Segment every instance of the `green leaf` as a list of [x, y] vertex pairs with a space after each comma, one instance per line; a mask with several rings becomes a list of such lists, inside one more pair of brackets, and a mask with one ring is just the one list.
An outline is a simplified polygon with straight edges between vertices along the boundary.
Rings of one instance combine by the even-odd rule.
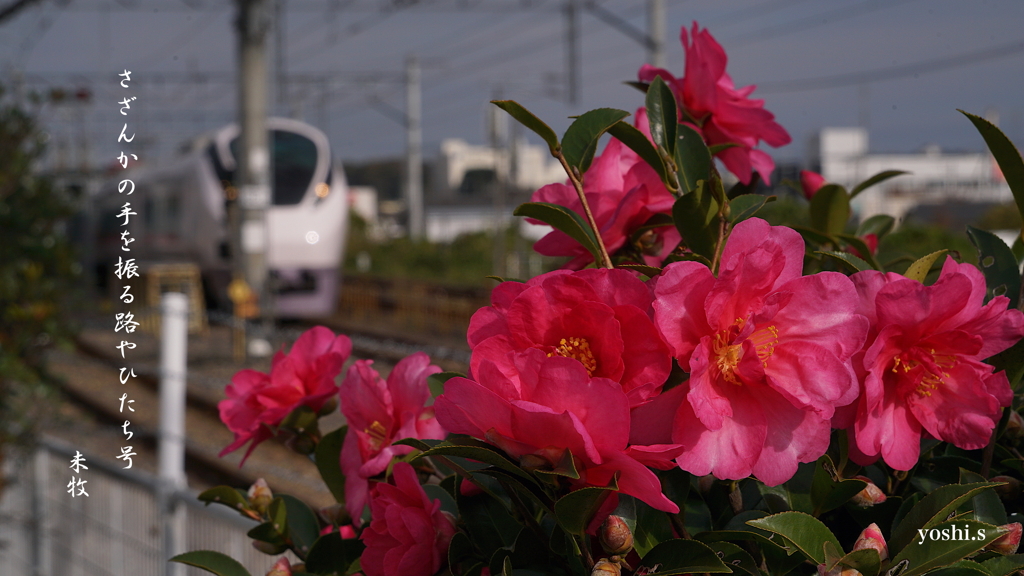
[[676, 129], [678, 134], [675, 152], [675, 160], [677, 167], [680, 184], [682, 188], [681, 192], [685, 194], [696, 190], [698, 186], [698, 181], [709, 182], [712, 162], [710, 153], [700, 134], [690, 127], [684, 124], [679, 124]]
[[556, 133], [545, 123], [517, 102], [510, 100], [492, 101], [492, 103], [509, 113], [515, 119], [541, 137], [549, 147], [550, 152], [554, 157], [559, 152], [560, 148], [558, 139]]
[[577, 168], [581, 175], [587, 171], [594, 157], [600, 137], [613, 125], [629, 115], [626, 111], [608, 108], [601, 108], [586, 112], [578, 117], [569, 127], [563, 136], [562, 143], [562, 152], [568, 165]]
[[563, 477], [578, 481], [580, 477], [576, 463], [576, 460], [570, 449], [566, 449], [563, 453], [558, 463], [553, 466], [551, 470], [541, 469], [534, 470], [536, 473]]
[[1001, 295], [1008, 297], [1010, 301], [1008, 308], [1017, 308], [1019, 304], [1021, 281], [1016, 259], [1006, 243], [990, 232], [968, 226], [967, 231], [968, 236], [979, 252], [979, 266], [986, 279], [989, 298]]
[[[1006, 512], [1001, 500], [995, 490], [984, 490], [973, 497], [966, 507], [962, 507], [957, 512], [971, 511], [971, 519], [999, 526], [1008, 523]], [[960, 467], [959, 472], [959, 484], [976, 483], [981, 483], [987, 480], [979, 474]]]
[[[915, 531], [913, 540], [902, 547], [900, 552], [891, 562], [892, 567], [887, 574], [899, 574], [899, 576], [917, 576], [954, 563], [979, 550], [1006, 532], [992, 525], [971, 520], [958, 519], [940, 523], [922, 529], [924, 534]], [[959, 535], [963, 535], [964, 539], [952, 539]], [[933, 533], [937, 539], [932, 539]]]
[[901, 520], [894, 528], [888, 543], [890, 551], [901, 550], [909, 545], [916, 537], [918, 529], [928, 529], [942, 522], [962, 504], [982, 491], [998, 485], [1000, 483], [982, 482], [966, 484], [954, 484], [941, 487], [922, 498]]
[[282, 496], [278, 495], [273, 498], [268, 508], [269, 526], [277, 533], [283, 536], [287, 534], [288, 522], [288, 512], [286, 502]]
[[1005, 370], [1008, 379], [1014, 392], [1019, 392], [1019, 385], [1024, 375], [1024, 340], [1021, 340], [1008, 349], [993, 356], [986, 361], [996, 367], [996, 370]]
[[934, 264], [939, 257], [948, 252], [948, 249], [942, 249], [929, 254], [912, 263], [906, 270], [903, 275], [909, 278], [916, 280], [921, 283], [924, 283], [926, 277]]
[[673, 178], [669, 177], [664, 161], [654, 146], [644, 133], [625, 121], [618, 121], [607, 130], [609, 134], [623, 143], [654, 169], [670, 192], [677, 193], [676, 184]]
[[365, 547], [361, 540], [355, 538], [349, 539], [343, 539], [338, 531], [334, 531], [319, 538], [312, 547], [305, 561], [307, 571], [317, 574], [327, 574], [336, 573], [340, 575], [346, 574], [352, 563], [360, 557]]
[[999, 556], [992, 558], [981, 563], [984, 568], [989, 572], [990, 576], [1009, 576], [1019, 570], [1024, 569], [1024, 554], [1012, 554], [1014, 555]]
[[428, 386], [431, 391], [432, 396], [435, 398], [443, 393], [444, 389], [444, 384], [450, 379], [457, 377], [465, 378], [465, 375], [457, 372], [443, 372], [430, 375], [427, 380]]
[[468, 536], [462, 530], [455, 533], [449, 544], [447, 555], [449, 567], [456, 573], [466, 573], [463, 571], [456, 571], [462, 564], [472, 565], [478, 562], [473, 545]]
[[866, 487], [866, 482], [854, 479], [839, 479], [834, 463], [828, 455], [824, 455], [816, 462], [810, 495], [814, 511], [813, 515], [817, 517], [842, 505]]
[[872, 186], [899, 175], [908, 174], [909, 172], [898, 170], [887, 170], [878, 173], [857, 185], [850, 191], [849, 196], [850, 200], [855, 197], [864, 190]]
[[861, 223], [856, 232], [856, 236], [862, 237], [871, 234], [875, 234], [879, 240], [892, 231], [895, 224], [895, 219], [891, 216], [884, 214], [880, 214], [870, 217]]
[[1019, 152], [1010, 140], [995, 125], [981, 117], [959, 110], [971, 121], [981, 134], [998, 165], [1013, 195], [1022, 219], [1024, 219], [1024, 163]]
[[846, 234], [837, 234], [837, 237], [847, 244], [853, 249], [863, 256], [863, 260], [876, 270], [880, 270], [881, 268], [875, 258], [867, 244], [864, 240], [855, 236]]
[[324, 482], [338, 503], [344, 502], [345, 494], [345, 478], [340, 466], [340, 454], [348, 427], [344, 426], [323, 436], [317, 445], [315, 455], [316, 466]]
[[851, 213], [849, 196], [844, 188], [835, 184], [826, 184], [817, 191], [810, 202], [810, 219], [812, 227], [820, 232], [833, 235], [842, 233]]
[[460, 521], [465, 527], [467, 534], [479, 549], [487, 553], [491, 551], [506, 547], [511, 548], [518, 534], [520, 527], [520, 523], [516, 521], [502, 502], [486, 493], [470, 497], [459, 495], [457, 499], [460, 515]]
[[745, 573], [751, 576], [762, 576], [754, 559], [746, 550], [735, 544], [728, 542], [714, 542], [709, 545], [727, 566], [731, 568], [734, 573], [742, 574]]
[[466, 446], [454, 445], [448, 442], [443, 442], [421, 453], [418, 458], [433, 456], [454, 456], [474, 460], [494, 466], [510, 474], [514, 477], [533, 483], [538, 482], [535, 478], [495, 449], [476, 446]]
[[704, 257], [709, 260], [713, 260], [717, 236], [716, 232], [710, 224], [714, 215], [717, 211], [717, 207], [709, 194], [703, 193], [703, 180], [692, 193], [685, 194], [677, 199], [673, 206], [673, 218], [685, 244], [691, 251]]
[[830, 543], [838, 550], [843, 550], [835, 536], [823, 523], [812, 516], [801, 512], [783, 512], [768, 517], [747, 521], [749, 525], [779, 534], [795, 545], [802, 553], [816, 563], [821, 564], [825, 562], [823, 543]]
[[277, 548], [273, 553], [278, 553], [282, 552], [288, 548], [284, 535], [278, 530], [272, 522], [267, 522], [258, 525], [247, 532], [247, 536], [252, 539], [269, 544]]
[[169, 561], [180, 563], [196, 567], [219, 576], [252, 576], [237, 560], [219, 552], [206, 550], [199, 550], [180, 554], [169, 559]]
[[727, 142], [709, 146], [709, 152], [713, 155], [717, 154], [727, 149], [741, 146], [740, 144], [733, 142]]
[[661, 543], [674, 538], [671, 523], [666, 513], [655, 509], [638, 500], [635, 504], [635, 513], [634, 546], [638, 554], [643, 556]]
[[280, 496], [284, 502], [288, 519], [287, 524], [288, 535], [294, 546], [298, 551], [299, 555], [303, 556], [307, 554], [319, 537], [320, 528], [316, 515], [308, 505], [291, 495], [284, 494]]
[[880, 557], [877, 551], [869, 548], [855, 551], [848, 554], [837, 560], [836, 564], [848, 567], [858, 571], [864, 576], [876, 576], [879, 571], [881, 563]]
[[833, 246], [839, 246], [839, 242], [835, 237], [812, 229], [799, 226], [793, 226], [792, 228], [801, 234], [806, 244], [810, 246], [822, 246], [826, 244], [829, 244]]
[[930, 572], [930, 576], [993, 576], [982, 565], [974, 561], [968, 560], [962, 560], [944, 568]]
[[638, 272], [652, 278], [662, 273], [662, 268], [640, 264], [628, 263], [616, 264], [615, 266], [617, 268]]
[[556, 501], [554, 509], [555, 516], [559, 523], [568, 533], [580, 536], [584, 534], [587, 526], [599, 508], [610, 495], [615, 492], [615, 488], [587, 487], [569, 493]]
[[[733, 572], [722, 560], [711, 547], [695, 540], [674, 539], [663, 542], [656, 546], [642, 558], [636, 572], [659, 576], [663, 576], [696, 573], [728, 573]], [[646, 572], [642, 571], [646, 567]]]
[[251, 510], [246, 494], [240, 490], [227, 486], [217, 486], [201, 493], [198, 497], [199, 500], [207, 504], [216, 503], [225, 505], [237, 511], [247, 510]]
[[580, 214], [563, 206], [549, 203], [537, 202], [528, 202], [518, 206], [514, 212], [514, 216], [523, 216], [539, 220], [568, 235], [579, 243], [593, 255], [595, 261], [600, 261], [601, 257], [597, 240], [593, 230]]
[[651, 136], [654, 143], [662, 148], [669, 157], [673, 157], [675, 149], [678, 119], [675, 96], [662, 78], [658, 76], [650, 84], [646, 93], [645, 101]]
[[872, 266], [863, 260], [851, 254], [845, 252], [827, 251], [816, 251], [815, 253], [831, 257], [836, 259], [852, 268], [855, 272], [867, 270], [873, 270]]
[[760, 182], [760, 176], [757, 172], [753, 172], [749, 183], [737, 182], [728, 191], [727, 196], [730, 200], [744, 195], [757, 193], [756, 191]]
[[435, 484], [424, 484], [422, 487], [431, 501], [437, 500], [441, 500], [441, 510], [450, 513], [454, 517], [458, 518], [458, 510], [456, 502], [450, 493], [439, 485]]
[[729, 219], [731, 223], [736, 224], [756, 214], [766, 203], [773, 202], [778, 198], [774, 195], [765, 197], [757, 194], [746, 194], [735, 197], [729, 202], [730, 210], [730, 214]]

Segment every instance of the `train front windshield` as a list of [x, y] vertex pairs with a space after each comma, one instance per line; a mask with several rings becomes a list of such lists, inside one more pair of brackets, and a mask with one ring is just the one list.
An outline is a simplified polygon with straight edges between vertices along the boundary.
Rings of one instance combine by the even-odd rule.
[[[313, 181], [317, 161], [317, 149], [315, 143], [307, 137], [290, 131], [271, 130], [272, 165], [272, 178], [273, 182], [272, 199], [273, 205], [279, 206], [300, 204]], [[214, 162], [220, 180], [233, 183], [235, 175], [234, 171], [226, 171], [220, 162]], [[238, 157], [239, 138], [235, 138], [230, 143], [231, 152], [234, 157]]]

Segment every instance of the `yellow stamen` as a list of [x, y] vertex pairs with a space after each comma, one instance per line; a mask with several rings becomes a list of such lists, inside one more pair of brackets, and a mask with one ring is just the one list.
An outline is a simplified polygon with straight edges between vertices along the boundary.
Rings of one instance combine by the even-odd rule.
[[597, 363], [587, 339], [577, 337], [561, 338], [558, 346], [555, 347], [554, 351], [547, 354], [549, 357], [557, 355], [563, 357], [576, 359], [585, 367], [589, 375], [593, 376], [597, 368]]

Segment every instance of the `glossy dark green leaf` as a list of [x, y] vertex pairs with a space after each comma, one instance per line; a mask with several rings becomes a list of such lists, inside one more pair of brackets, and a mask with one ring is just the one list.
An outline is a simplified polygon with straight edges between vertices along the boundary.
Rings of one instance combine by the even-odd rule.
[[676, 144], [678, 117], [675, 95], [659, 75], [650, 84], [646, 93], [645, 103], [652, 141], [664, 150], [669, 157], [673, 157]]
[[585, 219], [574, 211], [559, 205], [540, 202], [530, 202], [519, 205], [514, 212], [514, 216], [522, 216], [537, 219], [565, 233], [578, 242], [594, 256], [596, 262], [601, 259], [599, 246], [594, 232]]
[[863, 260], [847, 252], [825, 251], [817, 251], [814, 253], [824, 255], [835, 259], [850, 267], [856, 272], [866, 270], [873, 270], [872, 266]]
[[876, 576], [880, 570], [881, 561], [877, 551], [871, 548], [854, 551], [840, 558], [833, 565], [838, 564], [858, 571], [863, 576]]
[[834, 535], [823, 523], [812, 516], [801, 512], [785, 512], [759, 519], [747, 521], [749, 525], [778, 534], [796, 546], [804, 555], [820, 564], [825, 562], [823, 543], [830, 542], [838, 551], [843, 549]]
[[586, 112], [575, 119], [562, 137], [562, 152], [568, 165], [577, 168], [581, 175], [585, 173], [589, 167], [596, 152], [600, 137], [612, 126], [630, 114], [622, 110], [607, 108], [600, 108]]
[[613, 489], [596, 487], [586, 487], [569, 493], [556, 501], [554, 509], [556, 518], [561, 526], [569, 533], [582, 536], [587, 526], [599, 508], [614, 491]]
[[984, 568], [989, 572], [990, 576], [1009, 576], [1024, 568], [1024, 554], [1012, 554], [1014, 555], [999, 556], [986, 560], [981, 563]]
[[545, 469], [538, 469], [534, 472], [541, 474], [565, 477], [574, 480], [578, 480], [580, 476], [578, 469], [577, 462], [571, 450], [566, 449], [563, 453], [558, 463], [552, 466], [551, 470]]
[[870, 217], [861, 223], [856, 232], [856, 236], [862, 237], [870, 234], [874, 234], [880, 240], [892, 230], [895, 224], [895, 220], [892, 216], [884, 214], [880, 214]]
[[911, 543], [916, 538], [918, 529], [928, 529], [943, 521], [962, 504], [982, 491], [998, 485], [998, 483], [981, 482], [977, 483], [948, 485], [939, 488], [924, 497], [911, 509], [905, 515], [894, 528], [891, 537], [888, 542], [890, 551], [900, 551]]
[[981, 134], [998, 165], [1013, 195], [1019, 212], [1024, 220], [1024, 163], [1019, 152], [1010, 140], [995, 125], [981, 117], [959, 110], [970, 120]]
[[899, 576], [919, 576], [928, 572], [954, 563], [979, 550], [1005, 532], [992, 525], [971, 520], [958, 519], [939, 523], [926, 528], [921, 528], [924, 532], [915, 532], [913, 541], [902, 547], [898, 555], [892, 559], [891, 566], [895, 568], [900, 567]]
[[457, 499], [460, 515], [460, 522], [465, 528], [467, 534], [479, 550], [489, 553], [500, 548], [511, 548], [518, 534], [520, 526], [503, 503], [486, 493], [468, 497], [460, 495]]
[[868, 245], [864, 240], [856, 236], [841, 233], [836, 235], [836, 237], [846, 243], [853, 250], [862, 255], [862, 259], [871, 266], [874, 270], [880, 270], [881, 268]]
[[946, 249], [942, 249], [931, 253], [919, 259], [911, 264], [903, 274], [905, 276], [919, 282], [924, 283], [926, 277], [931, 270], [935, 262], [943, 255], [949, 251]]
[[450, 513], [454, 517], [458, 518], [458, 509], [455, 501], [451, 494], [439, 485], [433, 484], [424, 484], [423, 488], [428, 497], [432, 501], [437, 500], [441, 500], [441, 510]]
[[824, 455], [816, 462], [810, 496], [814, 510], [812, 515], [817, 516], [841, 506], [866, 487], [866, 482], [854, 479], [843, 479], [839, 478], [834, 464], [828, 455]]
[[675, 157], [680, 185], [684, 194], [695, 191], [698, 181], [710, 182], [710, 178], [712, 162], [710, 153], [700, 134], [690, 127], [680, 123], [677, 127], [677, 139]]
[[520, 479], [535, 484], [536, 479], [495, 449], [475, 446], [460, 446], [442, 442], [434, 447], [421, 453], [419, 457], [440, 456], [455, 456], [474, 460], [494, 466]]
[[344, 502], [345, 492], [345, 478], [340, 466], [340, 454], [348, 428], [346, 425], [323, 436], [317, 445], [315, 455], [317, 468], [324, 482], [338, 503]]
[[640, 273], [652, 278], [662, 273], [662, 269], [657, 267], [631, 263], [616, 264], [615, 267]]
[[636, 519], [634, 533], [634, 546], [638, 554], [644, 555], [661, 543], [674, 538], [671, 523], [666, 513], [655, 509], [640, 501], [637, 501], [635, 511]]
[[727, 194], [728, 198], [733, 199], [744, 195], [757, 193], [756, 191], [760, 182], [760, 176], [757, 172], [753, 172], [750, 181], [746, 183], [740, 182], [735, 183], [729, 190]]
[[751, 576], [762, 576], [753, 557], [745, 550], [739, 546], [730, 542], [714, 542], [709, 545], [716, 553], [726, 565], [730, 567], [736, 574], [745, 574]]
[[447, 553], [448, 563], [454, 573], [463, 564], [468, 566], [479, 563], [473, 545], [468, 536], [462, 530], [455, 533], [449, 544]]
[[284, 536], [277, 528], [273, 522], [265, 522], [254, 527], [247, 532], [247, 536], [252, 539], [269, 544], [273, 546], [277, 547], [275, 554], [287, 549], [287, 543]]
[[713, 155], [717, 154], [721, 152], [730, 148], [742, 146], [740, 144], [732, 142], [728, 142], [726, 143], [722, 143], [709, 146], [709, 152]]
[[1020, 384], [1024, 375], [1024, 340], [1021, 340], [1008, 349], [988, 359], [987, 362], [995, 366], [997, 370], [1004, 370], [1011, 385], [1015, 392], [1019, 392]]
[[943, 568], [928, 573], [931, 576], [992, 576], [987, 569], [977, 562], [970, 560], [962, 560]]
[[201, 493], [198, 497], [199, 500], [207, 504], [214, 503], [222, 504], [231, 508], [237, 511], [247, 510], [251, 510], [246, 494], [240, 490], [227, 486], [217, 486]]
[[775, 196], [763, 196], [756, 194], [745, 194], [734, 198], [729, 202], [730, 212], [729, 219], [734, 225], [755, 215], [766, 203], [773, 202], [778, 198]]
[[509, 113], [515, 119], [541, 137], [549, 147], [551, 154], [556, 156], [560, 149], [559, 142], [556, 133], [545, 123], [517, 102], [510, 100], [492, 101], [492, 103]]
[[833, 246], [838, 246], [839, 244], [838, 240], [833, 236], [811, 229], [799, 226], [793, 226], [793, 229], [800, 233], [806, 243], [810, 246], [822, 246], [826, 244], [829, 244]]
[[710, 260], [714, 258], [715, 249], [717, 238], [717, 231], [712, 223], [717, 207], [709, 194], [702, 193], [703, 181], [694, 191], [678, 198], [673, 206], [673, 217], [685, 245], [693, 252]]
[[842, 233], [851, 213], [849, 196], [844, 188], [835, 184], [826, 184], [817, 191], [810, 202], [810, 218], [811, 226], [816, 230], [823, 233], [833, 235]]
[[625, 121], [620, 121], [608, 128], [608, 133], [632, 150], [654, 169], [662, 181], [671, 192], [676, 192], [674, 179], [669, 176], [663, 159], [654, 146], [644, 133]]
[[637, 573], [646, 568], [646, 574], [661, 576], [695, 573], [728, 573], [733, 572], [722, 560], [711, 547], [696, 540], [672, 539], [655, 546], [651, 551], [644, 555], [637, 569]]
[[[957, 512], [971, 511], [970, 519], [996, 525], [1004, 525], [1008, 523], [1006, 511], [1001, 500], [995, 490], [984, 490], [975, 495], [970, 501], [960, 508]], [[959, 484], [980, 483], [987, 481], [984, 477], [977, 473], [960, 467], [959, 472]]]
[[441, 372], [429, 376], [427, 380], [432, 396], [435, 398], [443, 393], [444, 389], [444, 385], [450, 378], [460, 377], [465, 378], [465, 375], [457, 372]]
[[870, 187], [889, 179], [899, 175], [908, 174], [908, 172], [899, 170], [887, 170], [878, 173], [865, 180], [857, 185], [850, 191], [849, 196], [850, 199], [854, 198], [860, 193]]
[[277, 495], [272, 500], [268, 508], [269, 523], [275, 532], [282, 535], [287, 535], [288, 523], [288, 511], [286, 503], [284, 499], [281, 495]]
[[346, 574], [352, 563], [360, 557], [365, 547], [360, 539], [355, 538], [343, 539], [338, 530], [319, 537], [312, 547], [305, 561], [307, 571], [317, 574], [327, 574], [336, 573], [340, 575]]
[[252, 576], [238, 561], [222, 553], [205, 550], [200, 550], [177, 555], [169, 559], [170, 562], [175, 562], [196, 567], [219, 576]]
[[280, 495], [284, 503], [288, 517], [287, 524], [288, 535], [300, 555], [306, 555], [319, 537], [320, 528], [316, 515], [310, 507], [300, 500], [287, 494]]
[[987, 231], [968, 226], [967, 231], [968, 236], [979, 252], [979, 266], [986, 279], [989, 298], [1001, 295], [1010, 299], [1009, 308], [1018, 308], [1021, 285], [1021, 279], [1016, 259], [1011, 250], [1001, 238]]

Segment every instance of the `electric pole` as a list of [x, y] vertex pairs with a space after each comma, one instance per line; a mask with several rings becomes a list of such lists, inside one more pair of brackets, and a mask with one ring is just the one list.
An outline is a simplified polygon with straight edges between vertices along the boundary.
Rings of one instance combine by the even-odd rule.
[[648, 54], [648, 59], [650, 64], [655, 67], [664, 68], [666, 64], [664, 51], [665, 43], [665, 19], [666, 17], [664, 0], [648, 0], [648, 7], [647, 11], [648, 23], [648, 37], [649, 41]]
[[568, 87], [567, 91], [569, 104], [575, 106], [578, 102], [580, 79], [579, 46], [579, 32], [578, 27], [579, 9], [577, 0], [567, 0], [566, 7], [567, 60], [566, 65], [566, 76]]
[[244, 279], [249, 288], [257, 295], [259, 304], [265, 317], [270, 308], [266, 258], [267, 236], [265, 213], [271, 202], [270, 165], [267, 124], [268, 86], [266, 39], [271, 24], [270, 17], [271, 0], [239, 0], [239, 17], [237, 22], [239, 35], [239, 117], [240, 133], [235, 184], [238, 191], [238, 201], [231, 203], [233, 210], [231, 215], [233, 274], [236, 279]]
[[424, 218], [422, 172], [422, 144], [420, 67], [417, 56], [408, 56], [406, 64], [406, 130], [407, 140], [405, 197], [408, 209], [408, 223], [410, 236], [414, 241], [424, 238]]

